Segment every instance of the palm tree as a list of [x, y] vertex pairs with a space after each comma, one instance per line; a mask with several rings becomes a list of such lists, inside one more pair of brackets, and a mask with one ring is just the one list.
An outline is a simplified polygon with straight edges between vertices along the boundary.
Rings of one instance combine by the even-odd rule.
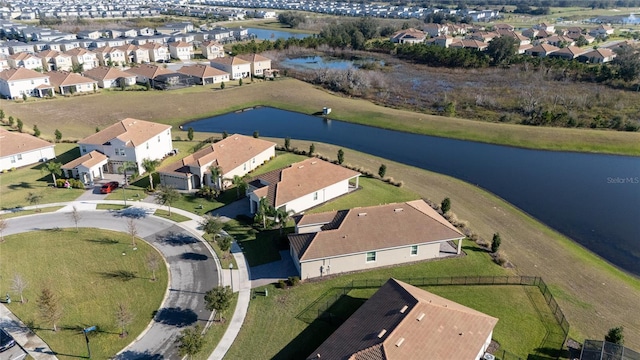
[[280, 235], [282, 235], [283, 230], [286, 225], [286, 224], [291, 218], [295, 211], [291, 210], [287, 210], [284, 206], [276, 210], [275, 215], [277, 222], [278, 220], [280, 231]]
[[118, 168], [118, 172], [122, 172], [124, 175], [124, 182], [123, 186], [129, 185], [128, 184], [127, 172], [130, 170], [137, 171], [138, 167], [137, 163], [136, 163], [132, 161], [126, 161]]
[[149, 158], [145, 158], [147, 159], [143, 159], [141, 164], [142, 166], [148, 174], [149, 179], [150, 187], [152, 191], [154, 190], [153, 179], [153, 174], [156, 170], [156, 168], [160, 165], [160, 161], [158, 160], [153, 160]]
[[240, 177], [242, 176], [235, 175], [231, 180], [233, 185], [236, 187], [237, 197], [238, 198], [240, 198], [240, 190], [241, 188], [246, 190], [247, 185], [246, 176]]
[[57, 162], [51, 161], [47, 163], [46, 163], [43, 169], [44, 170], [51, 174], [53, 181], [54, 186], [56, 186], [56, 175], [60, 176], [62, 172], [61, 168], [62, 164]]
[[219, 190], [222, 190], [223, 184], [222, 180], [221, 182], [222, 176], [222, 170], [220, 166], [218, 165], [212, 165], [208, 168], [211, 173], [211, 180], [214, 184], [214, 187]]
[[275, 208], [270, 204], [269, 203], [267, 198], [266, 197], [262, 197], [259, 202], [256, 216], [257, 215], [258, 219], [262, 220], [263, 225], [263, 229], [266, 229], [266, 224], [267, 216], [272, 215], [275, 213]]

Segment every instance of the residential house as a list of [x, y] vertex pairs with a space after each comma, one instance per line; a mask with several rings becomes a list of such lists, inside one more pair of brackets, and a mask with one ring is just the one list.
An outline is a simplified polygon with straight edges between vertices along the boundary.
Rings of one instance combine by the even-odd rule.
[[310, 158], [297, 163], [257, 176], [249, 184], [248, 193], [250, 201], [250, 213], [256, 213], [260, 199], [266, 198], [269, 205], [277, 209], [283, 209], [297, 213], [304, 211], [347, 193], [352, 190], [357, 189], [360, 173], [332, 163], [315, 158]]
[[197, 78], [198, 84], [203, 85], [220, 83], [225, 81], [229, 81], [229, 74], [223, 71], [204, 64], [195, 64], [193, 65], [184, 66], [177, 71], [177, 72]]
[[51, 71], [46, 74], [50, 76], [50, 82], [56, 91], [62, 95], [78, 93], [85, 93], [94, 92], [97, 88], [97, 81], [93, 79], [86, 77], [76, 73], [65, 71]]
[[592, 29], [589, 31], [589, 35], [590, 35], [597, 38], [598, 37], [606, 37], [610, 35], [614, 34], [614, 30], [615, 29], [610, 26], [601, 24], [596, 28]]
[[392, 43], [406, 44], [410, 44], [423, 43], [426, 38], [425, 32], [412, 28], [407, 29], [399, 31], [392, 35], [390, 39]]
[[12, 68], [18, 68], [20, 67], [32, 70], [42, 69], [42, 59], [39, 57], [30, 53], [26, 53], [17, 53], [9, 56], [8, 59], [9, 66]]
[[461, 40], [454, 42], [449, 46], [452, 48], [467, 48], [480, 51], [485, 51], [487, 48], [489, 44], [486, 43], [481, 41], [469, 39], [461, 39]]
[[210, 59], [210, 66], [226, 72], [230, 74], [230, 79], [234, 80], [249, 77], [251, 73], [251, 63], [238, 57], [224, 57], [220, 58]]
[[100, 65], [96, 54], [88, 50], [80, 48], [76, 48], [64, 53], [70, 56], [72, 61], [73, 65], [85, 71], [93, 69]]
[[101, 66], [123, 66], [127, 63], [128, 57], [125, 56], [125, 52], [118, 48], [108, 46], [104, 46], [106, 47], [97, 48], [92, 51], [97, 55], [97, 57]]
[[564, 36], [555, 35], [546, 38], [542, 40], [543, 42], [562, 48], [562, 47], [573, 46], [575, 45], [575, 41], [571, 38]]
[[494, 32], [477, 31], [466, 35], [467, 40], [468, 39], [475, 40], [487, 43], [494, 39], [495, 38], [500, 36], [498, 33]]
[[5, 46], [7, 46], [9, 51], [9, 54], [15, 54], [23, 52], [30, 53], [32, 53], [34, 49], [32, 45], [20, 41], [14, 40], [10, 40], [5, 42]]
[[[243, 176], [275, 156], [275, 143], [264, 140], [238, 134], [234, 134], [218, 142], [211, 144], [179, 161], [173, 163], [158, 170], [162, 184], [169, 185], [182, 190], [193, 190], [205, 185], [221, 189], [225, 187], [227, 181], [235, 176]], [[214, 179], [209, 169], [216, 166], [220, 172], [218, 177]]]
[[555, 25], [551, 24], [543, 23], [539, 23], [541, 24], [534, 25], [534, 27], [533, 28], [538, 30], [540, 31], [544, 31], [548, 33], [554, 33], [555, 31]]
[[137, 119], [127, 118], [77, 142], [82, 156], [95, 150], [108, 157], [107, 167], [102, 169], [106, 173], [122, 173], [122, 165], [128, 161], [136, 163], [139, 173], [143, 173], [142, 160], [147, 159], [158, 160], [163, 158], [173, 150], [171, 135], [171, 126]]
[[493, 29], [498, 32], [503, 31], [508, 31], [513, 32], [515, 29], [512, 25], [504, 23], [498, 23], [493, 25]]
[[595, 63], [604, 63], [609, 62], [614, 60], [616, 56], [615, 52], [610, 49], [606, 48], [597, 48], [585, 53], [578, 56], [577, 59], [582, 62]]
[[490, 345], [494, 329], [499, 319], [395, 279], [389, 279], [336, 330], [316, 349], [305, 359], [309, 360], [332, 359], [361, 359], [416, 360], [429, 359], [436, 360], [474, 360], [487, 359], [484, 355]]
[[428, 23], [423, 26], [422, 30], [431, 37], [436, 37], [446, 35], [450, 34], [449, 33], [448, 27], [447, 25], [432, 23]]
[[0, 54], [0, 71], [2, 71], [6, 70], [10, 68], [8, 60], [8, 56], [4, 55], [5, 54]]
[[548, 55], [551, 58], [559, 58], [568, 60], [572, 60], [583, 54], [589, 50], [587, 50], [574, 46], [568, 46], [564, 48], [562, 48]]
[[117, 48], [124, 52], [127, 63], [132, 63], [139, 64], [146, 63], [150, 62], [150, 59], [148, 50], [135, 45], [129, 44]]
[[33, 96], [43, 97], [49, 95], [53, 95], [53, 88], [49, 81], [49, 76], [26, 68], [19, 68], [15, 69], [10, 69], [0, 72], [0, 95], [9, 99], [15, 99], [26, 95], [30, 97]]
[[53, 144], [29, 134], [10, 131], [0, 127], [0, 172], [33, 164], [51, 159], [56, 157]]
[[201, 47], [202, 55], [207, 59], [212, 59], [225, 56], [224, 50], [223, 46], [219, 43], [215, 41], [203, 41]]
[[103, 34], [101, 31], [93, 30], [87, 30], [83, 31], [79, 31], [76, 36], [80, 39], [90, 39], [94, 40], [99, 38], [103, 36]]
[[188, 60], [192, 58], [194, 52], [193, 47], [191, 44], [181, 41], [170, 43], [168, 45], [171, 58], [182, 60]]
[[57, 42], [58, 43], [60, 47], [60, 51], [68, 51], [72, 49], [81, 47], [79, 41], [77, 40], [65, 40]]
[[123, 34], [121, 30], [115, 29], [109, 29], [105, 31], [105, 35], [108, 37], [114, 39], [123, 36]]
[[162, 75], [166, 75], [173, 74], [174, 72], [163, 67], [158, 66], [151, 64], [140, 64], [142, 65], [132, 67], [124, 71], [125, 72], [136, 76], [136, 82], [141, 84], [145, 84], [149, 83], [151, 87], [155, 87], [154, 81], [157, 76]]
[[544, 43], [532, 47], [532, 48], [526, 50], [525, 53], [526, 54], [530, 56], [541, 57], [545, 57], [549, 55], [554, 52], [559, 50], [559, 48], [555, 46], [548, 44], [544, 44]]
[[142, 49], [146, 49], [149, 53], [149, 58], [151, 62], [165, 61], [170, 59], [170, 54], [168, 48], [165, 46], [154, 42], [150, 42], [139, 46]]
[[61, 168], [66, 178], [74, 178], [79, 180], [86, 184], [93, 185], [94, 180], [104, 178], [104, 174], [108, 167], [108, 160], [107, 156], [95, 150], [93, 150], [86, 154], [61, 166]]
[[127, 73], [118, 69], [106, 66], [98, 66], [100, 67], [85, 71], [83, 75], [97, 81], [100, 88], [107, 88], [136, 85], [136, 76], [133, 74]]
[[460, 39], [452, 37], [453, 36], [444, 35], [440, 36], [427, 40], [427, 43], [446, 48], [450, 47], [454, 42], [460, 41]]
[[156, 33], [163, 34], [171, 34], [177, 31], [177, 32], [186, 33], [194, 31], [194, 27], [192, 23], [188, 22], [183, 22], [179, 23], [172, 23], [163, 25], [156, 28]]
[[138, 29], [138, 35], [141, 36], [151, 36], [155, 35], [155, 31], [153, 28], [146, 27]]
[[[421, 199], [409, 202], [390, 204], [313, 214], [306, 214], [296, 218], [296, 232], [289, 235], [290, 251], [301, 279], [310, 278], [412, 262], [460, 254], [462, 240], [465, 236], [425, 202]], [[452, 242], [457, 242], [457, 246], [451, 246]]]
[[254, 53], [252, 54], [237, 55], [241, 59], [250, 62], [251, 75], [261, 77], [265, 76], [265, 72], [269, 72], [271, 69], [271, 59], [265, 57]]

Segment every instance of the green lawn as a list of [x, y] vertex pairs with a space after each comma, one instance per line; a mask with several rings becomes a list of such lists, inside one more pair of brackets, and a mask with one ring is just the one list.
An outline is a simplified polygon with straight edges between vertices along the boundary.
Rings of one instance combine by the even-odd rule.
[[5, 219], [22, 216], [43, 213], [54, 212], [63, 208], [63, 206], [53, 206], [51, 207], [40, 207], [39, 209], [27, 210], [22, 210], [9, 213], [0, 216]]
[[[229, 269], [229, 264], [233, 264], [234, 268], [237, 269], [238, 267], [236, 262], [233, 256], [228, 252], [223, 252], [218, 245], [217, 242], [213, 241], [211, 237], [207, 234], [204, 234], [203, 237], [210, 245], [212, 249], [213, 249], [217, 256], [220, 261], [220, 265], [222, 269]], [[219, 237], [215, 238], [219, 240]]]
[[224, 230], [231, 235], [242, 249], [249, 266], [255, 266], [281, 260], [279, 250], [286, 249], [286, 244], [280, 239], [280, 233], [278, 229], [274, 230], [258, 231], [253, 228], [248, 221], [229, 220], [224, 226]]
[[[84, 190], [55, 188], [49, 186], [52, 182], [52, 176], [41, 170], [45, 164], [40, 163], [33, 165], [17, 169], [13, 171], [0, 174], [0, 205], [2, 209], [11, 209], [17, 207], [22, 207], [32, 205], [27, 202], [26, 197], [30, 192], [38, 194], [43, 196], [41, 204], [47, 203], [71, 201], [81, 195]], [[75, 144], [62, 143], [56, 144], [55, 149], [57, 157], [55, 161], [63, 164], [79, 157], [79, 152]]]
[[468, 255], [460, 258], [424, 262], [408, 265], [374, 270], [364, 273], [349, 274], [323, 281], [305, 283], [300, 286], [283, 290], [271, 285], [257, 290], [269, 289], [269, 297], [257, 296], [251, 301], [247, 316], [239, 335], [225, 358], [230, 359], [293, 359], [304, 358], [328, 336], [336, 328], [323, 321], [308, 321], [317, 313], [313, 308], [355, 279], [405, 278], [423, 276], [508, 275], [512, 273], [492, 263], [487, 253], [479, 249], [469, 241], [465, 241], [463, 247]]
[[276, 157], [265, 164], [257, 168], [250, 173], [249, 172], [249, 176], [252, 177], [263, 174], [270, 171], [286, 167], [294, 163], [299, 162], [303, 160], [308, 158], [307, 156], [292, 154], [294, 153], [281, 152], [277, 152]]
[[176, 222], [181, 222], [190, 220], [190, 218], [173, 212], [169, 216], [169, 212], [165, 210], [159, 209], [157, 209], [154, 213], [154, 215], [170, 220]]
[[[105, 359], [112, 356], [135, 339], [151, 320], [154, 312], [160, 305], [168, 284], [166, 266], [160, 266], [157, 272], [158, 282], [150, 281], [151, 274], [145, 267], [146, 254], [157, 251], [143, 241], [137, 241], [138, 250], [132, 251], [130, 237], [125, 234], [103, 230], [81, 228], [78, 233], [73, 229], [42, 231], [6, 236], [5, 242], [0, 244], [0, 250], [3, 260], [0, 264], [0, 294], [11, 293], [13, 301], [8, 308], [27, 324], [31, 324], [37, 334], [45, 340], [55, 352], [74, 357], [86, 357], [86, 348], [79, 328], [95, 325], [99, 330], [91, 334], [92, 356], [97, 359]], [[58, 298], [63, 309], [63, 316], [58, 323], [59, 331], [54, 333], [51, 324], [44, 323], [38, 315], [37, 300], [39, 293], [47, 284]], [[119, 330], [114, 313], [119, 302], [126, 304], [134, 315], [133, 323], [128, 326], [129, 335], [123, 339], [119, 337]], [[20, 295], [11, 290], [12, 277], [17, 273], [21, 275], [29, 285], [24, 292], [27, 303], [21, 305], [18, 301]]]
[[222, 322], [215, 321], [207, 331], [204, 336], [205, 344], [199, 353], [191, 357], [191, 360], [203, 360], [208, 359], [210, 355], [215, 349], [230, 324], [230, 319], [235, 310], [238, 298], [238, 293], [234, 293], [229, 309], [223, 313], [223, 317], [227, 320]]
[[97, 204], [96, 207], [97, 210], [114, 210], [119, 211], [117, 210], [122, 210], [126, 209], [130, 207], [130, 205], [126, 205], [114, 204]]
[[183, 195], [178, 201], [171, 204], [172, 208], [177, 208], [200, 215], [210, 212], [234, 201], [237, 199], [235, 190], [229, 189], [221, 194], [216, 200], [206, 200], [208, 199], [198, 197], [192, 193]]

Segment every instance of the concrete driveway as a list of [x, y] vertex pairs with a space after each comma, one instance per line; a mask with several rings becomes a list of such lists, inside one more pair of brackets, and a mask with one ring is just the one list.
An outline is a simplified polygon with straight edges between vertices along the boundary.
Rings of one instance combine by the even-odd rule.
[[[81, 211], [81, 218], [79, 226], [105, 229], [126, 232], [128, 219], [132, 217], [137, 219], [138, 227], [138, 236], [146, 240], [163, 254], [169, 267], [170, 277], [169, 288], [163, 303], [146, 330], [131, 344], [115, 357], [117, 359], [179, 359], [175, 345], [175, 339], [183, 328], [199, 323], [204, 327], [211, 318], [212, 312], [205, 310], [204, 293], [214, 287], [218, 286], [219, 276], [215, 260], [203, 242], [194, 234], [186, 228], [154, 216], [149, 216], [145, 209], [133, 208], [132, 210], [114, 211]], [[75, 226], [66, 212], [55, 212], [15, 218], [7, 220], [9, 225], [3, 235], [8, 235], [23, 232], [61, 227], [71, 227]]]

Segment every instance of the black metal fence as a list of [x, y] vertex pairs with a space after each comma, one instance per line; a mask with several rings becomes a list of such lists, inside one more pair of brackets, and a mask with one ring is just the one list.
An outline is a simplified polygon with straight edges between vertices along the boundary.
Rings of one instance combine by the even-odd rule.
[[[535, 286], [539, 289], [545, 300], [554, 319], [561, 329], [561, 333], [555, 334], [549, 328], [541, 348], [556, 350], [558, 355], [548, 355], [540, 358], [558, 358], [566, 341], [569, 332], [570, 326], [560, 307], [546, 284], [541, 277], [525, 276], [462, 276], [460, 277], [421, 277], [397, 279], [404, 282], [417, 287], [434, 286], [473, 285], [504, 285]], [[363, 279], [361, 280], [353, 280], [350, 284], [335, 292], [318, 300], [297, 317], [302, 320], [311, 321], [318, 319], [334, 319], [328, 311], [340, 298], [355, 289], [380, 288], [388, 279]], [[514, 360], [518, 357], [500, 349], [496, 354], [496, 359], [507, 360]], [[313, 315], [307, 311], [315, 309], [315, 314]], [[562, 337], [562, 341], [557, 340]]]
[[583, 360], [640, 360], [640, 353], [637, 352], [620, 345], [608, 342], [595, 340], [586, 340], [583, 347], [580, 359]]

